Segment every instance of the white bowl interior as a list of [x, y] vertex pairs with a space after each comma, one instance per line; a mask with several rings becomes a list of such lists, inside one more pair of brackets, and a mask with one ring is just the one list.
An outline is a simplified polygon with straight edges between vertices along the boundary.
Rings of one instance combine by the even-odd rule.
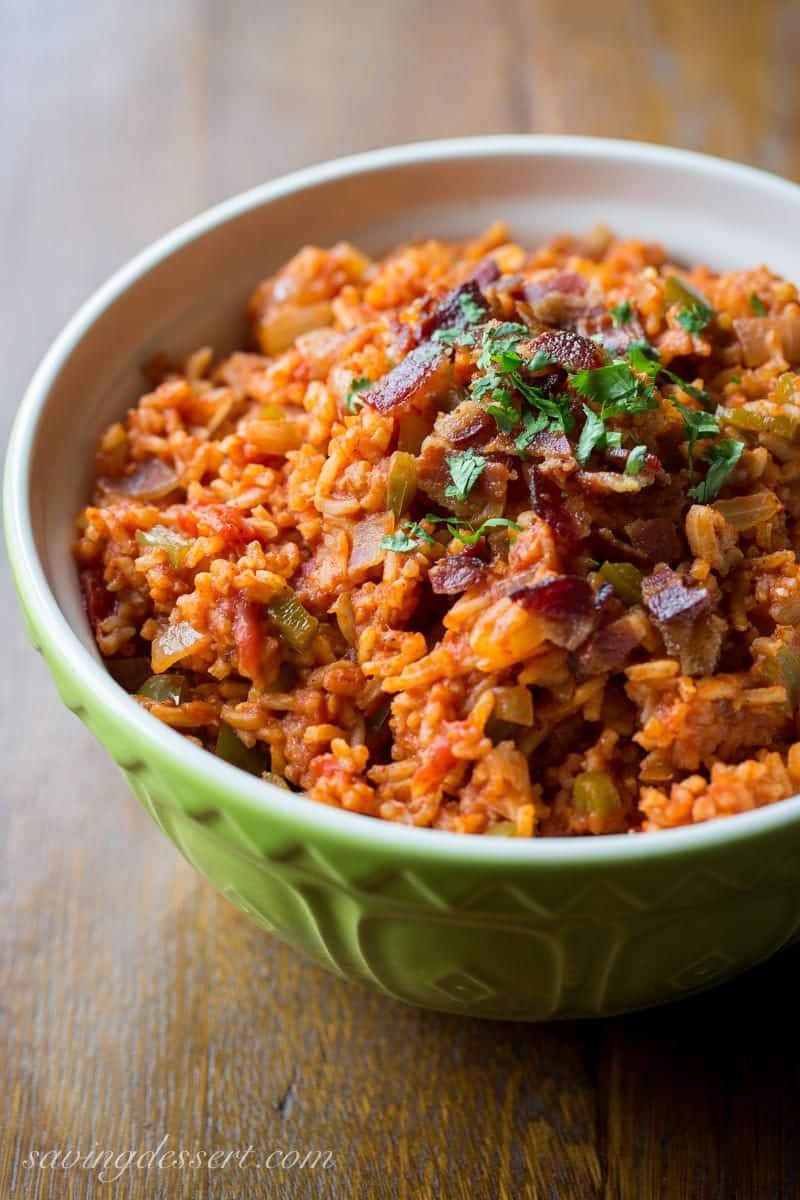
[[90, 493], [94, 447], [101, 429], [124, 412], [143, 389], [140, 365], [159, 349], [176, 355], [208, 343], [221, 352], [243, 344], [243, 308], [251, 288], [305, 243], [331, 244], [343, 238], [377, 254], [402, 240], [422, 236], [461, 237], [475, 234], [494, 219], [507, 220], [515, 237], [533, 244], [557, 232], [584, 231], [601, 221], [621, 234], [662, 242], [675, 260], [703, 261], [721, 269], [766, 264], [790, 278], [800, 279], [800, 241], [786, 235], [800, 215], [800, 191], [765, 175], [695, 156], [629, 144], [534, 138], [495, 139], [384, 152], [309, 172], [252, 193], [199, 218], [146, 253], [91, 302], [67, 338], [68, 357], [58, 367], [37, 429], [30, 471], [32, 531], [51, 587], [68, 622], [94, 654], [95, 648], [82, 607], [70, 551], [74, 518]]

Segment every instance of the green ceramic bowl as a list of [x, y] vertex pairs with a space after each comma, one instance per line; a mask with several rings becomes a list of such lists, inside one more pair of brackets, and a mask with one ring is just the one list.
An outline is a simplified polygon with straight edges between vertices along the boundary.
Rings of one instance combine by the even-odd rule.
[[95, 438], [137, 395], [140, 363], [159, 348], [177, 353], [208, 342], [223, 351], [241, 343], [243, 304], [252, 286], [306, 241], [328, 244], [345, 237], [375, 252], [413, 235], [464, 236], [501, 217], [525, 240], [603, 222], [622, 232], [664, 242], [674, 256], [730, 267], [768, 262], [792, 278], [800, 276], [800, 188], [755, 171], [691, 154], [632, 144], [579, 139], [519, 137], [436, 143], [373, 153], [305, 171], [257, 189], [197, 218], [140, 255], [87, 302], [49, 351], [22, 402], [8, 452], [4, 514], [11, 561], [33, 645], [43, 653], [66, 705], [78, 714], [119, 764], [144, 806], [190, 862], [248, 915], [331, 970], [412, 1004], [470, 1015], [535, 1020], [606, 1014], [652, 1005], [707, 987], [762, 960], [795, 938], [800, 920], [800, 798], [729, 820], [660, 835], [530, 841], [467, 837], [406, 828], [334, 810], [256, 780], [207, 754], [149, 716], [103, 670], [84, 616], [70, 553], [71, 521], [89, 494]]

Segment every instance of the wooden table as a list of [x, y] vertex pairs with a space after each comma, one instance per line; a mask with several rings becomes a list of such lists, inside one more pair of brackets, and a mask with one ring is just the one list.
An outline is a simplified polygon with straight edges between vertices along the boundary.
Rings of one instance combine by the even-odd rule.
[[[542, 1027], [484, 1024], [412, 1011], [327, 976], [250, 924], [195, 875], [139, 809], [101, 749], [59, 703], [42, 664], [28, 647], [4, 566], [2, 605], [2, 750], [5, 780], [0, 815], [0, 1197], [349, 1197], [544, 1198], [555, 1200], [790, 1197], [800, 1194], [798, 994], [800, 959], [794, 952], [710, 996], [654, 1013], [604, 1023]], [[637, 137], [702, 148], [800, 177], [800, 6], [790, 0], [570, 3], [563, 0], [372, 3], [254, 0], [8, 1], [0, 7], [0, 102], [2, 147], [2, 421], [5, 429], [34, 362], [78, 301], [128, 256], [180, 220], [229, 194], [301, 164], [377, 145], [443, 135], [529, 130]], [[332, 1151], [328, 1170], [130, 1170], [103, 1187], [91, 1170], [26, 1170], [30, 1150], [154, 1149], [166, 1134], [171, 1148]]]

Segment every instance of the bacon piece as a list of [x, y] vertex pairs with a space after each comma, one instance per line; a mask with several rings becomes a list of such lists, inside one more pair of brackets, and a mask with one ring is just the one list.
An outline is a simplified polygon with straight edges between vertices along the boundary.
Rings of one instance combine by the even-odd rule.
[[682, 542], [674, 521], [668, 517], [656, 517], [647, 519], [638, 519], [625, 525], [625, 532], [634, 550], [651, 563], [668, 563], [682, 558]]
[[480, 580], [486, 569], [485, 564], [473, 554], [466, 552], [447, 556], [437, 561], [429, 570], [429, 579], [433, 592], [437, 594], [454, 595], [464, 591]]
[[607, 325], [604, 320], [602, 327], [598, 329], [601, 337], [603, 346], [608, 353], [615, 357], [624, 355], [631, 343], [643, 339], [645, 335], [644, 330], [638, 318], [634, 317], [630, 322], [615, 328], [609, 321]]
[[410, 407], [444, 391], [451, 381], [451, 359], [444, 349], [430, 342], [424, 342], [410, 353], [396, 366], [368, 390], [361, 394], [361, 399], [380, 413], [387, 414]]
[[675, 571], [663, 564], [652, 574], [642, 580], [642, 596], [646, 608], [656, 622], [668, 624], [676, 621], [693, 622], [711, 607], [712, 597], [708, 590], [701, 586], [689, 586]]
[[468, 277], [468, 282], [474, 282], [481, 288], [493, 283], [500, 278], [500, 270], [495, 260], [491, 257], [487, 257], [480, 262]]
[[590, 633], [597, 620], [593, 591], [586, 578], [574, 575], [558, 575], [532, 585], [522, 585], [510, 593], [511, 598], [530, 612], [543, 619], [547, 628], [547, 638], [556, 645], [572, 650], [581, 644]]
[[575, 272], [566, 271], [546, 280], [534, 280], [525, 284], [523, 291], [526, 301], [532, 304], [544, 297], [553, 293], [557, 293], [569, 295], [585, 295], [588, 285], [587, 279]]
[[596, 675], [621, 669], [642, 640], [644, 633], [643, 619], [640, 614], [626, 614], [595, 632], [580, 652], [578, 663], [581, 672], [586, 675]]
[[543, 458], [567, 458], [572, 459], [574, 455], [574, 450], [565, 434], [554, 431], [544, 430], [537, 434], [533, 439], [528, 448], [529, 452]]
[[532, 465], [530, 472], [530, 495], [533, 509], [550, 527], [557, 540], [564, 543], [566, 548], [574, 546], [582, 537], [578, 524], [566, 505], [560, 487], [536, 465]]
[[594, 607], [594, 594], [588, 581], [580, 575], [557, 575], [533, 585], [524, 585], [509, 593], [513, 599], [524, 606], [527, 610], [543, 616], [559, 620], [590, 614]]
[[539, 352], [546, 353], [551, 362], [567, 370], [574, 371], [600, 368], [604, 362], [602, 352], [592, 340], [579, 334], [564, 330], [544, 331], [529, 343], [526, 348], [531, 359]]
[[496, 429], [492, 416], [476, 402], [467, 399], [451, 412], [438, 414], [435, 425], [435, 432], [454, 446], [462, 446], [473, 442], [478, 439], [485, 440], [481, 435], [488, 435]]
[[479, 308], [484, 316], [489, 313], [489, 305], [478, 283], [472, 279], [447, 293], [436, 305], [431, 313], [419, 322], [419, 334], [421, 338], [430, 338], [434, 331], [472, 324], [467, 318], [462, 305], [465, 301]]

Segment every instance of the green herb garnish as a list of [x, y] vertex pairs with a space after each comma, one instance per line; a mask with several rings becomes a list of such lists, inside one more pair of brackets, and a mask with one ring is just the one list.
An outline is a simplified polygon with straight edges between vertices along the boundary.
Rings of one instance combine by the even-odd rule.
[[350, 385], [344, 401], [345, 406], [350, 413], [355, 413], [364, 405], [364, 401], [358, 394], [372, 387], [372, 381], [366, 377], [361, 377], [352, 381]]
[[755, 293], [754, 293], [749, 296], [749, 304], [751, 309], [754, 314], [760, 317], [765, 317], [769, 314], [767, 308], [762, 299]]
[[625, 300], [610, 309], [610, 314], [614, 326], [619, 327], [624, 325], [630, 323], [633, 318], [633, 310], [629, 300]]
[[383, 536], [381, 540], [381, 547], [388, 550], [405, 553], [418, 549], [424, 544], [435, 546], [435, 540], [420, 522], [406, 521], [395, 533]]
[[459, 345], [464, 346], [470, 346], [475, 344], [474, 334], [463, 326], [456, 326], [448, 328], [436, 330], [432, 336], [432, 341], [449, 346]]
[[705, 480], [689, 489], [687, 494], [693, 499], [705, 504], [709, 503], [717, 497], [726, 480], [738, 463], [744, 449], [744, 443], [736, 439], [722, 439], [707, 450], [704, 456], [709, 465]]
[[577, 459], [582, 465], [586, 464], [592, 452], [596, 449], [601, 449], [606, 445], [607, 437], [604, 420], [601, 416], [584, 404], [583, 409], [586, 420], [579, 439], [576, 452]]
[[720, 431], [717, 421], [711, 414], [705, 411], [692, 409], [678, 401], [673, 401], [674, 406], [678, 409], [683, 419], [688, 441], [688, 462], [690, 474], [694, 474], [694, 449], [698, 439], [717, 436]]
[[532, 411], [525, 411], [522, 417], [523, 430], [515, 440], [515, 446], [518, 451], [524, 452], [536, 436], [548, 427], [550, 420], [549, 416], [543, 412], [536, 413]]
[[488, 519], [475, 529], [471, 529], [466, 522], [446, 520], [447, 527], [452, 536], [460, 540], [466, 545], [474, 545], [484, 534], [485, 530], [492, 528], [507, 528], [518, 532], [521, 527], [512, 520], [500, 517], [493, 517]]
[[644, 339], [639, 339], [628, 346], [626, 354], [633, 368], [639, 373], [647, 375], [649, 379], [655, 381], [658, 376], [662, 375], [670, 382], [681, 388], [684, 392], [702, 404], [707, 410], [713, 406], [714, 402], [709, 393], [688, 383], [675, 373], [661, 365], [657, 349]]
[[458, 501], [466, 500], [473, 488], [488, 465], [488, 459], [470, 447], [466, 450], [446, 456], [446, 461], [450, 474], [452, 483], [445, 488], [445, 496], [454, 498]]
[[436, 544], [434, 539], [424, 527], [424, 523], [445, 525], [450, 535], [468, 545], [474, 545], [487, 529], [501, 527], [519, 531], [520, 526], [510, 519], [499, 517], [490, 518], [474, 529], [468, 520], [455, 517], [446, 517], [428, 513], [423, 517], [422, 522], [405, 522], [395, 534], [383, 536], [381, 544], [383, 548], [397, 552], [407, 552], [417, 549], [424, 543], [432, 546]]
[[476, 302], [473, 297], [465, 293], [459, 295], [458, 302], [466, 322], [473, 325], [481, 323], [486, 317], [486, 313], [483, 307]]
[[574, 427], [574, 420], [569, 410], [568, 399], [554, 399], [524, 377], [524, 372], [538, 372], [552, 364], [548, 355], [542, 351], [537, 352], [531, 361], [526, 361], [518, 351], [519, 342], [530, 334], [525, 326], [510, 321], [484, 329], [482, 346], [477, 365], [485, 373], [473, 382], [471, 391], [476, 399], [490, 399], [487, 409], [502, 433], [510, 433], [520, 421], [522, 415], [516, 396], [520, 396], [535, 412], [546, 416], [546, 427], [568, 432]]
[[677, 314], [677, 320], [687, 333], [696, 334], [703, 331], [715, 315], [713, 310], [703, 303], [699, 302], [690, 306], [682, 307]]
[[571, 376], [571, 382], [578, 394], [599, 404], [602, 418], [615, 415], [633, 415], [656, 407], [654, 387], [640, 378], [625, 361], [617, 361], [606, 366], [578, 372]]
[[637, 476], [644, 469], [646, 456], [648, 452], [647, 446], [643, 444], [637, 444], [629, 453], [623, 473], [629, 476]]
[[645, 339], [639, 339], [630, 343], [626, 351], [627, 356], [634, 370], [650, 379], [654, 380], [662, 368], [658, 351]]

